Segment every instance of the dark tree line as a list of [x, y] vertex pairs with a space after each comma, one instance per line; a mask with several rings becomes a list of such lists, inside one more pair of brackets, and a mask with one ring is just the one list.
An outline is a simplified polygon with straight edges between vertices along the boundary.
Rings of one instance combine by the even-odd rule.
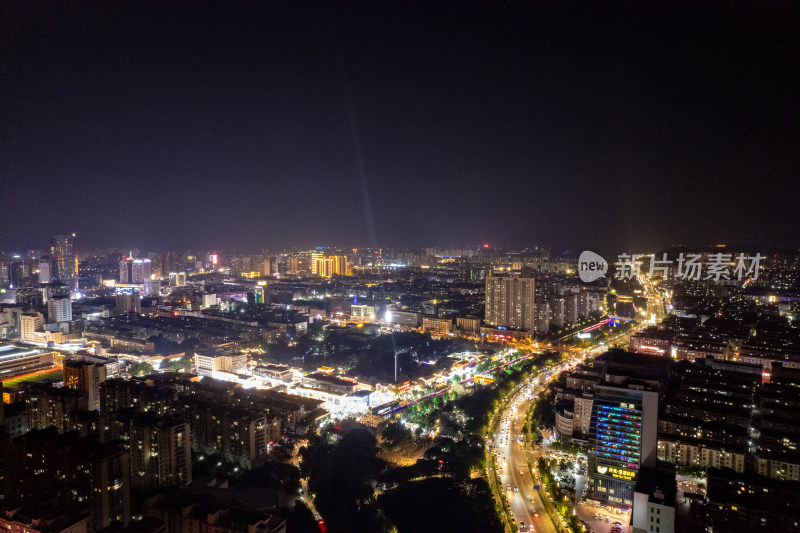
[[353, 429], [345, 433], [338, 444], [329, 444], [325, 437], [315, 436], [309, 441], [309, 445], [301, 450], [303, 473], [309, 476], [309, 488], [314, 497], [315, 506], [325, 519], [330, 533], [343, 532], [378, 532], [387, 530], [388, 525], [375, 504], [374, 489], [379, 475], [385, 467], [385, 463], [377, 455], [377, 442], [371, 432], [365, 429]]

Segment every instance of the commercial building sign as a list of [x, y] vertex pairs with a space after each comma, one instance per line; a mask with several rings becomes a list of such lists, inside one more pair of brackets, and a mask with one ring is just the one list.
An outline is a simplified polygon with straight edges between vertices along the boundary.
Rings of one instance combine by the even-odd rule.
[[616, 467], [608, 466], [601, 466], [597, 465], [597, 472], [602, 475], [608, 475], [615, 478], [624, 480], [629, 481], [633, 481], [636, 477], [636, 472]]

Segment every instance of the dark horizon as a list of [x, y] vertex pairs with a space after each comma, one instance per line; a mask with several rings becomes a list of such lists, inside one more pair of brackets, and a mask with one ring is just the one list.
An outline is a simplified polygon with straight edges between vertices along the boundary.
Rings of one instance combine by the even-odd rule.
[[519, 247], [535, 242], [556, 249], [657, 249], [680, 243], [695, 245], [746, 242], [796, 249], [799, 245], [796, 178], [800, 173], [800, 7], [797, 3], [703, 4], [463, 4], [196, 3], [176, 5], [125, 3], [80, 5], [9, 2], [0, 7], [0, 67], [3, 72], [0, 139], [0, 250], [45, 249], [54, 233], [77, 232], [80, 248], [105, 248], [122, 242], [143, 249], [204, 249], [313, 247], [430, 246], [436, 242]]

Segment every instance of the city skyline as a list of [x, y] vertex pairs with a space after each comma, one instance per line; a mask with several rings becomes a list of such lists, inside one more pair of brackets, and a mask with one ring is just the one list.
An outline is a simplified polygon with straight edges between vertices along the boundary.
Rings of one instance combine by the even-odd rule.
[[[72, 238], [78, 240], [77, 252], [82, 256], [117, 254], [123, 259], [144, 259], [155, 254], [173, 253], [204, 254], [221, 254], [220, 257], [264, 254], [278, 256], [309, 252], [334, 252], [346, 255], [361, 253], [367, 250], [407, 253], [421, 253], [425, 255], [448, 257], [462, 257], [504, 254], [544, 254], [549, 257], [576, 258], [584, 251], [598, 251], [611, 257], [626, 253], [636, 253], [641, 258], [654, 254], [675, 254], [684, 252], [705, 254], [719, 252], [730, 252], [757, 251], [761, 253], [794, 255], [798, 251], [793, 247], [785, 247], [766, 244], [730, 242], [688, 243], [676, 243], [660, 247], [648, 247], [618, 248], [606, 246], [597, 247], [587, 243], [582, 246], [547, 245], [532, 243], [516, 246], [506, 243], [488, 243], [446, 244], [430, 243], [414, 246], [389, 246], [379, 243], [375, 246], [356, 246], [344, 244], [315, 243], [305, 246], [296, 244], [280, 247], [272, 247], [255, 245], [239, 247], [227, 245], [206, 247], [202, 246], [175, 245], [170, 247], [142, 246], [123, 246], [117, 245], [101, 246], [96, 243], [86, 243], [77, 233], [71, 233]], [[52, 246], [37, 242], [31, 246], [24, 246], [7, 243], [0, 253], [8, 259], [35, 259], [53, 255]]]
[[[0, 210], [5, 216], [0, 248], [34, 247], [59, 231], [73, 231], [100, 248], [124, 240], [135, 247], [191, 248], [316, 246], [323, 242], [356, 247], [472, 243], [519, 247], [530, 242], [562, 247], [661, 248], [675, 243], [760, 242], [796, 248], [797, 211], [792, 208], [794, 180], [800, 166], [798, 105], [800, 52], [792, 24], [797, 17], [797, 4], [657, 6], [478, 5], [385, 6], [308, 4], [142, 6], [4, 4], [0, 24], [5, 84], [1, 108], [5, 125], [0, 134]], [[31, 220], [28, 198], [42, 206]]]
[[332, 2], [328, 1], [42, 2], [0, 2], [0, 530], [34, 533], [156, 533], [183, 531], [291, 533], [671, 533], [800, 532], [800, 216], [796, 183], [800, 170], [800, 2]]
[[[599, 533], [679, 533], [683, 531], [739, 531], [755, 521], [777, 531], [797, 530], [800, 426], [796, 393], [800, 384], [800, 253], [766, 254], [731, 247], [651, 253], [555, 255], [541, 249], [513, 253], [494, 249], [312, 249], [291, 253], [228, 254], [217, 250], [150, 253], [134, 250], [79, 250], [80, 234], [54, 234], [48, 260], [0, 255], [0, 471], [7, 481], [0, 492], [0, 528], [51, 531], [35, 526], [42, 516], [64, 525], [57, 531], [98, 531], [108, 526], [144, 533], [210, 525], [226, 533], [241, 533], [241, 524], [270, 524], [273, 533], [503, 531], [514, 525], [541, 533], [580, 532], [588, 522]], [[253, 479], [269, 480], [276, 489], [265, 500]], [[431, 515], [429, 501], [442, 501]]]

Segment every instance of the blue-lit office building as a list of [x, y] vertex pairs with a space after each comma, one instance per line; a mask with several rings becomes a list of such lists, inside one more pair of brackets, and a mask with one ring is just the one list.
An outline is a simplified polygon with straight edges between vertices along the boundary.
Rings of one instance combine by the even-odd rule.
[[590, 458], [590, 471], [594, 484], [593, 497], [603, 503], [621, 508], [632, 507], [637, 474], [641, 466], [654, 467], [656, 462], [657, 442], [658, 393], [646, 384], [637, 382], [629, 382], [624, 385], [597, 385], [595, 389], [591, 425], [591, 433], [595, 452]]

